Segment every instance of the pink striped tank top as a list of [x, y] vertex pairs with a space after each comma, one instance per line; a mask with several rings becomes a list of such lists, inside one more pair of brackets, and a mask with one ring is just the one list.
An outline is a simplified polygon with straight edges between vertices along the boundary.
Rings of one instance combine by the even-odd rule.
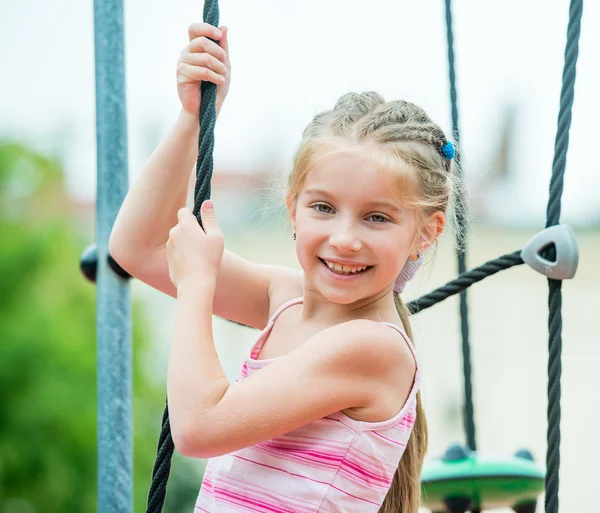
[[[352, 419], [340, 411], [278, 437], [232, 453], [209, 459], [195, 509], [196, 513], [222, 513], [237, 512], [270, 513], [350, 513], [377, 512], [385, 498], [413, 428], [416, 416], [416, 396], [420, 382], [418, 362], [413, 387], [405, 404], [398, 414], [389, 420], [378, 422], [365, 422]], [[298, 298], [285, 303], [275, 312], [248, 355], [236, 381], [247, 377], [275, 360], [256, 360], [277, 316], [288, 307], [301, 303], [304, 299]], [[400, 333], [417, 359], [414, 347], [404, 332], [394, 324], [384, 323]]]

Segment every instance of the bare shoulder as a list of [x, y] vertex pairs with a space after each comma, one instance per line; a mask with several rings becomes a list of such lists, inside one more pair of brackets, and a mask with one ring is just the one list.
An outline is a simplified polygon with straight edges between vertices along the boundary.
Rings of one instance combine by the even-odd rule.
[[362, 399], [343, 411], [346, 415], [358, 421], [377, 422], [389, 419], [398, 413], [408, 398], [416, 376], [417, 364], [411, 349], [403, 335], [397, 330], [383, 323], [367, 320], [354, 320], [337, 326], [338, 349], [329, 354], [331, 365], [327, 370], [331, 373], [350, 390], [360, 390], [361, 395], [354, 396]]
[[398, 331], [383, 323], [364, 319], [357, 319], [340, 324], [331, 328], [331, 337], [335, 344], [334, 354], [357, 367], [361, 367], [365, 372], [385, 378], [390, 375], [395, 375], [399, 372], [404, 373], [412, 373], [416, 368], [416, 363], [413, 355], [405, 339]]

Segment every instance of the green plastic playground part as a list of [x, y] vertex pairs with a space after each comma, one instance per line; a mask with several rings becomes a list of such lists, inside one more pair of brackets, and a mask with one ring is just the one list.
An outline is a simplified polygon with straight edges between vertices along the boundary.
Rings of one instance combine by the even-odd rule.
[[502, 458], [485, 457], [473, 452], [465, 453], [454, 459], [448, 458], [448, 452], [445, 457], [427, 462], [424, 466], [421, 479], [422, 483], [424, 505], [433, 512], [443, 512], [466, 511], [470, 509], [479, 509], [510, 508], [518, 512], [535, 511], [535, 502], [544, 489], [545, 471], [527, 457], [515, 456]]

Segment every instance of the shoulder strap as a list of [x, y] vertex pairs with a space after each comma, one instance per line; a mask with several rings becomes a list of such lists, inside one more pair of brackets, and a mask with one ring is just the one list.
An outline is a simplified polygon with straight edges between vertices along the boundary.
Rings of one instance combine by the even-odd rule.
[[412, 342], [404, 330], [396, 325], [392, 323], [384, 322], [382, 321], [381, 323], [390, 327], [398, 332], [403, 338], [407, 344], [413, 355], [417, 368], [418, 373], [420, 369], [418, 359], [415, 348]]
[[299, 304], [303, 302], [303, 297], [298, 297], [300, 298], [295, 298], [288, 301], [279, 306], [272, 316], [271, 317], [268, 322], [269, 325], [272, 324], [283, 311], [292, 306]]
[[[283, 311], [290, 307], [303, 302], [303, 298], [299, 297], [288, 301], [279, 306], [269, 320], [267, 326], [264, 328], [255, 344], [250, 350], [249, 357], [249, 361], [253, 361], [256, 366], [257, 363], [256, 358], [257, 358], [267, 337], [271, 330], [275, 321]], [[261, 360], [262, 364], [267, 360]]]

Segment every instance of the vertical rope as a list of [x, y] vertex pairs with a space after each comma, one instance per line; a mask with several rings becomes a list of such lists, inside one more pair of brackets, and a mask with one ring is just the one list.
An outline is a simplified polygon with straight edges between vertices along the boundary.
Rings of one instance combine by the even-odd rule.
[[[193, 212], [201, 225], [200, 212], [201, 203], [210, 197], [213, 166], [214, 132], [216, 121], [216, 85], [208, 82], [202, 82], [201, 89], [201, 103], [199, 120], [200, 126], [198, 145], [198, 155], [196, 167], [196, 183], [194, 195], [194, 205]], [[151, 486], [148, 497], [147, 513], [160, 513], [164, 504], [167, 482], [169, 477], [174, 446], [172, 439], [167, 401], [163, 416], [162, 427], [157, 450], [157, 456], [153, 470]], [[219, 25], [219, 8], [217, 0], [205, 0], [203, 16], [204, 21], [216, 27]]]
[[[473, 400], [472, 393], [472, 373], [467, 295], [467, 290], [460, 292], [460, 311], [465, 401], [464, 423], [468, 447], [473, 451], [477, 450]], [[450, 94], [453, 136], [457, 144], [460, 145], [460, 135], [458, 113], [453, 29], [452, 24], [452, 9], [451, 0], [445, 0], [445, 16], [446, 20]], [[458, 229], [456, 234], [458, 266], [458, 274], [460, 275], [466, 272], [466, 237], [467, 233], [464, 204], [465, 198], [460, 193], [455, 196], [455, 206]], [[456, 152], [455, 160], [456, 172], [460, 177], [463, 173], [462, 169], [460, 152]]]
[[[545, 513], [558, 513], [559, 501], [558, 497], [560, 457], [561, 382], [562, 366], [561, 362], [562, 344], [562, 281], [548, 279], [549, 297], [548, 301], [549, 311], [548, 410], [547, 455], [546, 459], [547, 471], [545, 486]], [[569, 19], [558, 121], [548, 205], [546, 227], [559, 224], [565, 171], [574, 96], [574, 90], [583, 4], [583, 0], [572, 0], [570, 6]]]
[[[203, 82], [201, 92], [202, 97], [200, 111], [200, 130], [198, 146], [198, 155], [196, 169], [196, 182], [194, 196], [194, 206], [193, 211], [201, 225], [200, 207], [204, 201], [210, 198], [213, 167], [214, 132], [216, 121], [216, 100], [217, 86], [209, 82]], [[216, 27], [219, 25], [219, 6], [217, 0], [206, 0], [204, 6], [204, 21]]]

